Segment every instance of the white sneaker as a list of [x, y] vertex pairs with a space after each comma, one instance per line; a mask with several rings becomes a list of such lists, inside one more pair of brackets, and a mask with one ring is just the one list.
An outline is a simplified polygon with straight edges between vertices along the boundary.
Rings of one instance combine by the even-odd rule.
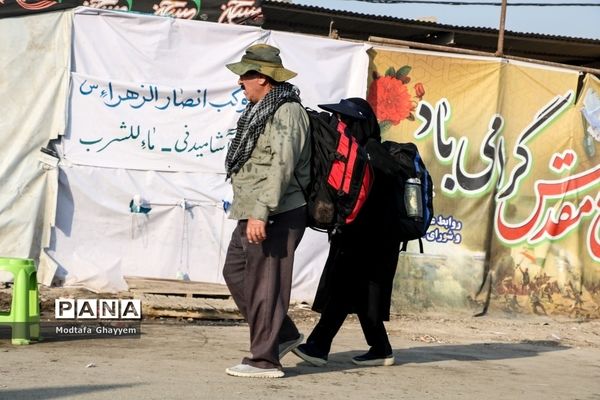
[[287, 353], [291, 351], [297, 347], [302, 343], [304, 339], [304, 335], [300, 333], [299, 337], [296, 339], [284, 342], [280, 344], [279, 345], [279, 359], [281, 360]]
[[272, 368], [268, 369], [255, 367], [247, 364], [238, 364], [238, 365], [228, 368], [225, 370], [228, 375], [240, 377], [261, 378], [279, 378], [284, 376], [284, 372], [276, 368]]

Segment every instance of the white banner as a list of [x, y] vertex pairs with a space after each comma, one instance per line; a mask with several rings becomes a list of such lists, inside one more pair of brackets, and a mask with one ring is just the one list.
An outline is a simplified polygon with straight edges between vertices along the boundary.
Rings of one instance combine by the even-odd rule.
[[207, 81], [219, 85], [227, 83], [232, 87], [236, 86], [235, 76], [224, 67], [224, 63], [240, 59], [244, 49], [256, 42], [265, 40], [270, 33], [255, 27], [187, 20], [82, 7], [76, 9], [73, 25], [74, 32], [73, 55], [73, 71], [93, 76], [133, 83], [138, 82], [150, 82], [175, 88], [193, 86]]
[[196, 87], [180, 88], [165, 87], [151, 82], [132, 84], [72, 73], [71, 122], [64, 148], [65, 157], [74, 164], [119, 168], [164, 171], [189, 171], [222, 173], [227, 144], [235, 133], [235, 122], [247, 103], [241, 88], [216, 87], [208, 81]]
[[300, 88], [303, 105], [321, 111], [316, 105], [320, 104], [337, 103], [341, 98], [358, 97], [365, 97], [369, 60], [367, 53], [369, 46], [362, 44], [285, 32], [272, 31], [268, 38], [268, 43], [281, 49], [284, 65], [299, 74], [291, 81]]

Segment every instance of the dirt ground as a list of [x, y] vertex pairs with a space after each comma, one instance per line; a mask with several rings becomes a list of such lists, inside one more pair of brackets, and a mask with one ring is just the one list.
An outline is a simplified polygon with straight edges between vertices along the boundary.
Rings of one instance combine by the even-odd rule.
[[[248, 326], [244, 322], [196, 321], [165, 319], [143, 320], [141, 338], [115, 339], [46, 340], [26, 346], [12, 346], [9, 339], [0, 339], [0, 400], [46, 399], [310, 399], [542, 399], [546, 400], [563, 399], [600, 400], [600, 322], [532, 316], [507, 318], [506, 314], [493, 314], [476, 318], [466, 313], [438, 313], [417, 315], [395, 315], [387, 325], [397, 364], [391, 367], [357, 367], [350, 362], [352, 357], [367, 349], [358, 322], [350, 316], [336, 338], [326, 367], [318, 368], [309, 365], [290, 353], [282, 360], [286, 377], [279, 379], [253, 379], [230, 377], [224, 373], [225, 368], [236, 364], [248, 353]], [[319, 316], [302, 305], [296, 305], [290, 313], [303, 333], [308, 334]]]

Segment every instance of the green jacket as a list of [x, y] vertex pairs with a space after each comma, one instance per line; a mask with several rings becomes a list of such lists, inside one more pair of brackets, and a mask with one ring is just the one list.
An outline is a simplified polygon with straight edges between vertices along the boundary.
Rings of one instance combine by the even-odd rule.
[[267, 222], [268, 216], [295, 209], [302, 206], [306, 203], [302, 190], [294, 176], [294, 171], [303, 188], [306, 188], [310, 180], [310, 154], [309, 117], [300, 103], [290, 102], [279, 107], [265, 126], [264, 132], [260, 136], [250, 158], [237, 173], [233, 174], [231, 178], [234, 196], [229, 218], [238, 220], [252, 218]]

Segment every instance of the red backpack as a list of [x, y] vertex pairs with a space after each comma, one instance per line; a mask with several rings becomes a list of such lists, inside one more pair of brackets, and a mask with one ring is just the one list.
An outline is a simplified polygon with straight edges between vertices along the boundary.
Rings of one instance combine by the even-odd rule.
[[308, 208], [308, 226], [316, 230], [331, 232], [342, 226], [353, 222], [364, 204], [371, 188], [373, 177], [373, 172], [365, 148], [359, 144], [356, 139], [346, 132], [346, 125], [328, 113], [307, 109], [310, 121], [310, 130], [312, 151], [311, 160], [311, 181], [308, 187], [303, 189]]

